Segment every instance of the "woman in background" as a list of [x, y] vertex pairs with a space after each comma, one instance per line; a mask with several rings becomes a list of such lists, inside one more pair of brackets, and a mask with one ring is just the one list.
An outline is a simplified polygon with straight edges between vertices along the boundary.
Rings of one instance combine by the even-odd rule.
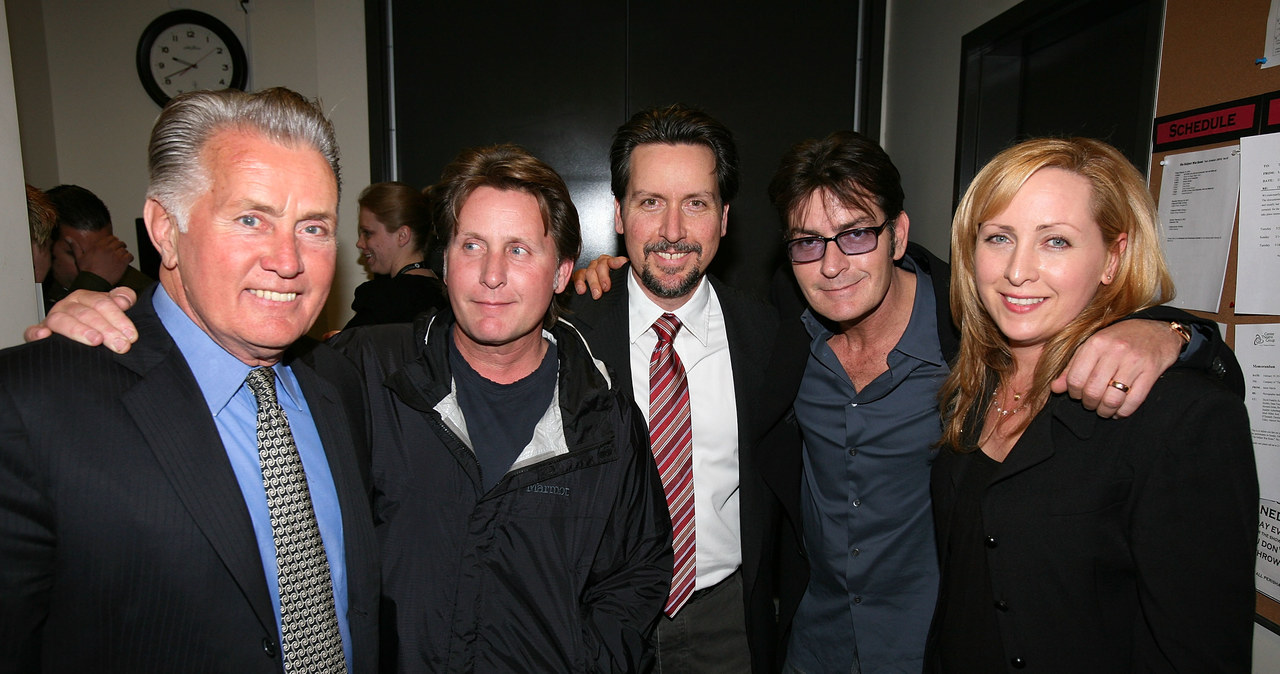
[[368, 268], [376, 276], [356, 288], [352, 309], [357, 312], [345, 327], [372, 324], [410, 322], [418, 314], [428, 309], [443, 307], [446, 303], [443, 284], [425, 262], [425, 256], [431, 237], [431, 221], [429, 205], [422, 192], [398, 181], [371, 184], [359, 196], [358, 247]]
[[[1140, 174], [1118, 151], [1091, 139], [1036, 139], [1003, 151], [976, 176], [957, 210], [952, 229], [952, 310], [961, 328], [961, 350], [941, 393], [945, 416], [943, 446], [933, 466], [932, 488], [942, 570], [940, 596], [926, 658], [930, 671], [973, 672], [1027, 670], [1068, 672], [1249, 671], [1254, 603], [1253, 577], [1258, 489], [1247, 416], [1242, 400], [1196, 371], [1173, 369], [1160, 379], [1143, 406], [1128, 419], [1101, 419], [1064, 394], [1051, 394], [1050, 383], [1086, 337], [1117, 319], [1173, 298], [1173, 285], [1160, 249], [1155, 206]], [[1114, 380], [1110, 386], [1127, 392], [1128, 384]]]

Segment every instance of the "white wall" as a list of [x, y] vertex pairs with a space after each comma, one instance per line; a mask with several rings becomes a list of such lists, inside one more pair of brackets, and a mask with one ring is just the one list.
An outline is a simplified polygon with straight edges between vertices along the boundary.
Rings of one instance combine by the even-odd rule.
[[[353, 288], [365, 279], [354, 248], [356, 213], [353, 198], [369, 180], [369, 160], [363, 3], [338, 0], [256, 0], [245, 14], [236, 0], [132, 0], [128, 2], [87, 2], [83, 0], [6, 0], [6, 4], [19, 8], [24, 21], [42, 16], [43, 24], [30, 26], [33, 35], [43, 30], [45, 46], [43, 54], [28, 49], [15, 54], [14, 70], [19, 72], [19, 102], [31, 101], [31, 122], [21, 130], [27, 172], [39, 188], [59, 183], [78, 183], [99, 195], [111, 211], [117, 235], [137, 251], [133, 222], [141, 213], [146, 185], [146, 147], [149, 131], [159, 111], [139, 83], [134, 61], [137, 39], [152, 19], [172, 9], [194, 8], [219, 18], [241, 37], [250, 61], [250, 90], [283, 85], [309, 96], [319, 96], [336, 123], [342, 155], [344, 198], [340, 214], [338, 274], [330, 302], [317, 328], [338, 327], [347, 320]], [[38, 124], [41, 119], [51, 120], [52, 134]], [[52, 174], [47, 164], [53, 158]]]
[[36, 318], [37, 307], [25, 206], [26, 202], [18, 128], [17, 106], [10, 62], [10, 47], [4, 7], [0, 6], [0, 203], [8, 215], [5, 226], [0, 228], [0, 288], [5, 289], [0, 295], [0, 348], [21, 343], [21, 330]]
[[1016, 4], [1018, 0], [966, 0], [959, 2], [939, 2], [935, 0], [889, 0], [887, 35], [882, 144], [900, 170], [906, 195], [905, 208], [911, 221], [910, 237], [944, 259], [948, 259], [959, 94], [961, 37]]

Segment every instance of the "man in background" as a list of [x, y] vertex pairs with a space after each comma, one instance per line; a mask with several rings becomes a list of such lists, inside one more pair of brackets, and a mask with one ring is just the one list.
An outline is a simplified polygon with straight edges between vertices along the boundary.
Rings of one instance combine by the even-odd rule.
[[57, 214], [47, 197], [39, 190], [28, 184], [26, 184], [26, 195], [28, 220], [35, 284], [41, 284], [48, 273], [51, 263], [52, 236], [57, 224]]
[[107, 207], [95, 194], [78, 185], [59, 185], [47, 191], [46, 195], [57, 214], [58, 225], [56, 229], [52, 248], [52, 268], [45, 280], [46, 309], [76, 289], [106, 291], [123, 285], [139, 293], [154, 281], [131, 265], [133, 257], [123, 242], [113, 234], [112, 221]]

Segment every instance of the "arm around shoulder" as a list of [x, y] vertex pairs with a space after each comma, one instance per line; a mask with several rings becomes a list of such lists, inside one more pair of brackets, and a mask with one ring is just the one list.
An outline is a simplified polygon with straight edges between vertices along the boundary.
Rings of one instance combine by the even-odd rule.
[[1162, 322], [1177, 322], [1195, 333], [1200, 338], [1194, 338], [1174, 367], [1185, 367], [1201, 371], [1221, 383], [1243, 400], [1245, 393], [1245, 383], [1243, 373], [1233, 352], [1227, 345], [1214, 321], [1196, 316], [1180, 309], [1161, 305], [1136, 313], [1127, 318], [1156, 320]]

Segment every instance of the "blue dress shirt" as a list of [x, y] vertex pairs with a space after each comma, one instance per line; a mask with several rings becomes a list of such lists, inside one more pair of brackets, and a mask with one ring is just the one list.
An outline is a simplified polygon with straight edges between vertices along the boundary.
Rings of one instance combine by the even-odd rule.
[[[275, 615], [278, 639], [280, 634], [280, 605], [275, 547], [257, 446], [257, 402], [244, 381], [251, 368], [220, 347], [184, 313], [160, 285], [156, 290], [153, 302], [157, 315], [185, 358], [209, 407], [244, 498], [252, 522]], [[344, 545], [341, 512], [331, 471], [312, 416], [300, 386], [290, 368], [278, 363], [273, 368], [276, 374], [278, 401], [285, 411], [303, 466], [329, 565], [339, 626], [348, 672], [351, 667], [351, 643], [348, 619]]]
[[923, 650], [937, 595], [938, 569], [930, 500], [930, 468], [942, 430], [937, 394], [949, 371], [938, 342], [934, 294], [929, 276], [904, 257], [903, 267], [917, 275], [914, 305], [907, 329], [887, 358], [888, 369], [858, 392], [827, 342], [834, 334], [808, 310], [803, 318], [813, 341], [794, 410], [804, 438], [802, 495], [803, 538], [810, 557], [811, 577], [795, 617], [788, 649], [788, 668], [802, 672], [920, 672], [923, 666]]

